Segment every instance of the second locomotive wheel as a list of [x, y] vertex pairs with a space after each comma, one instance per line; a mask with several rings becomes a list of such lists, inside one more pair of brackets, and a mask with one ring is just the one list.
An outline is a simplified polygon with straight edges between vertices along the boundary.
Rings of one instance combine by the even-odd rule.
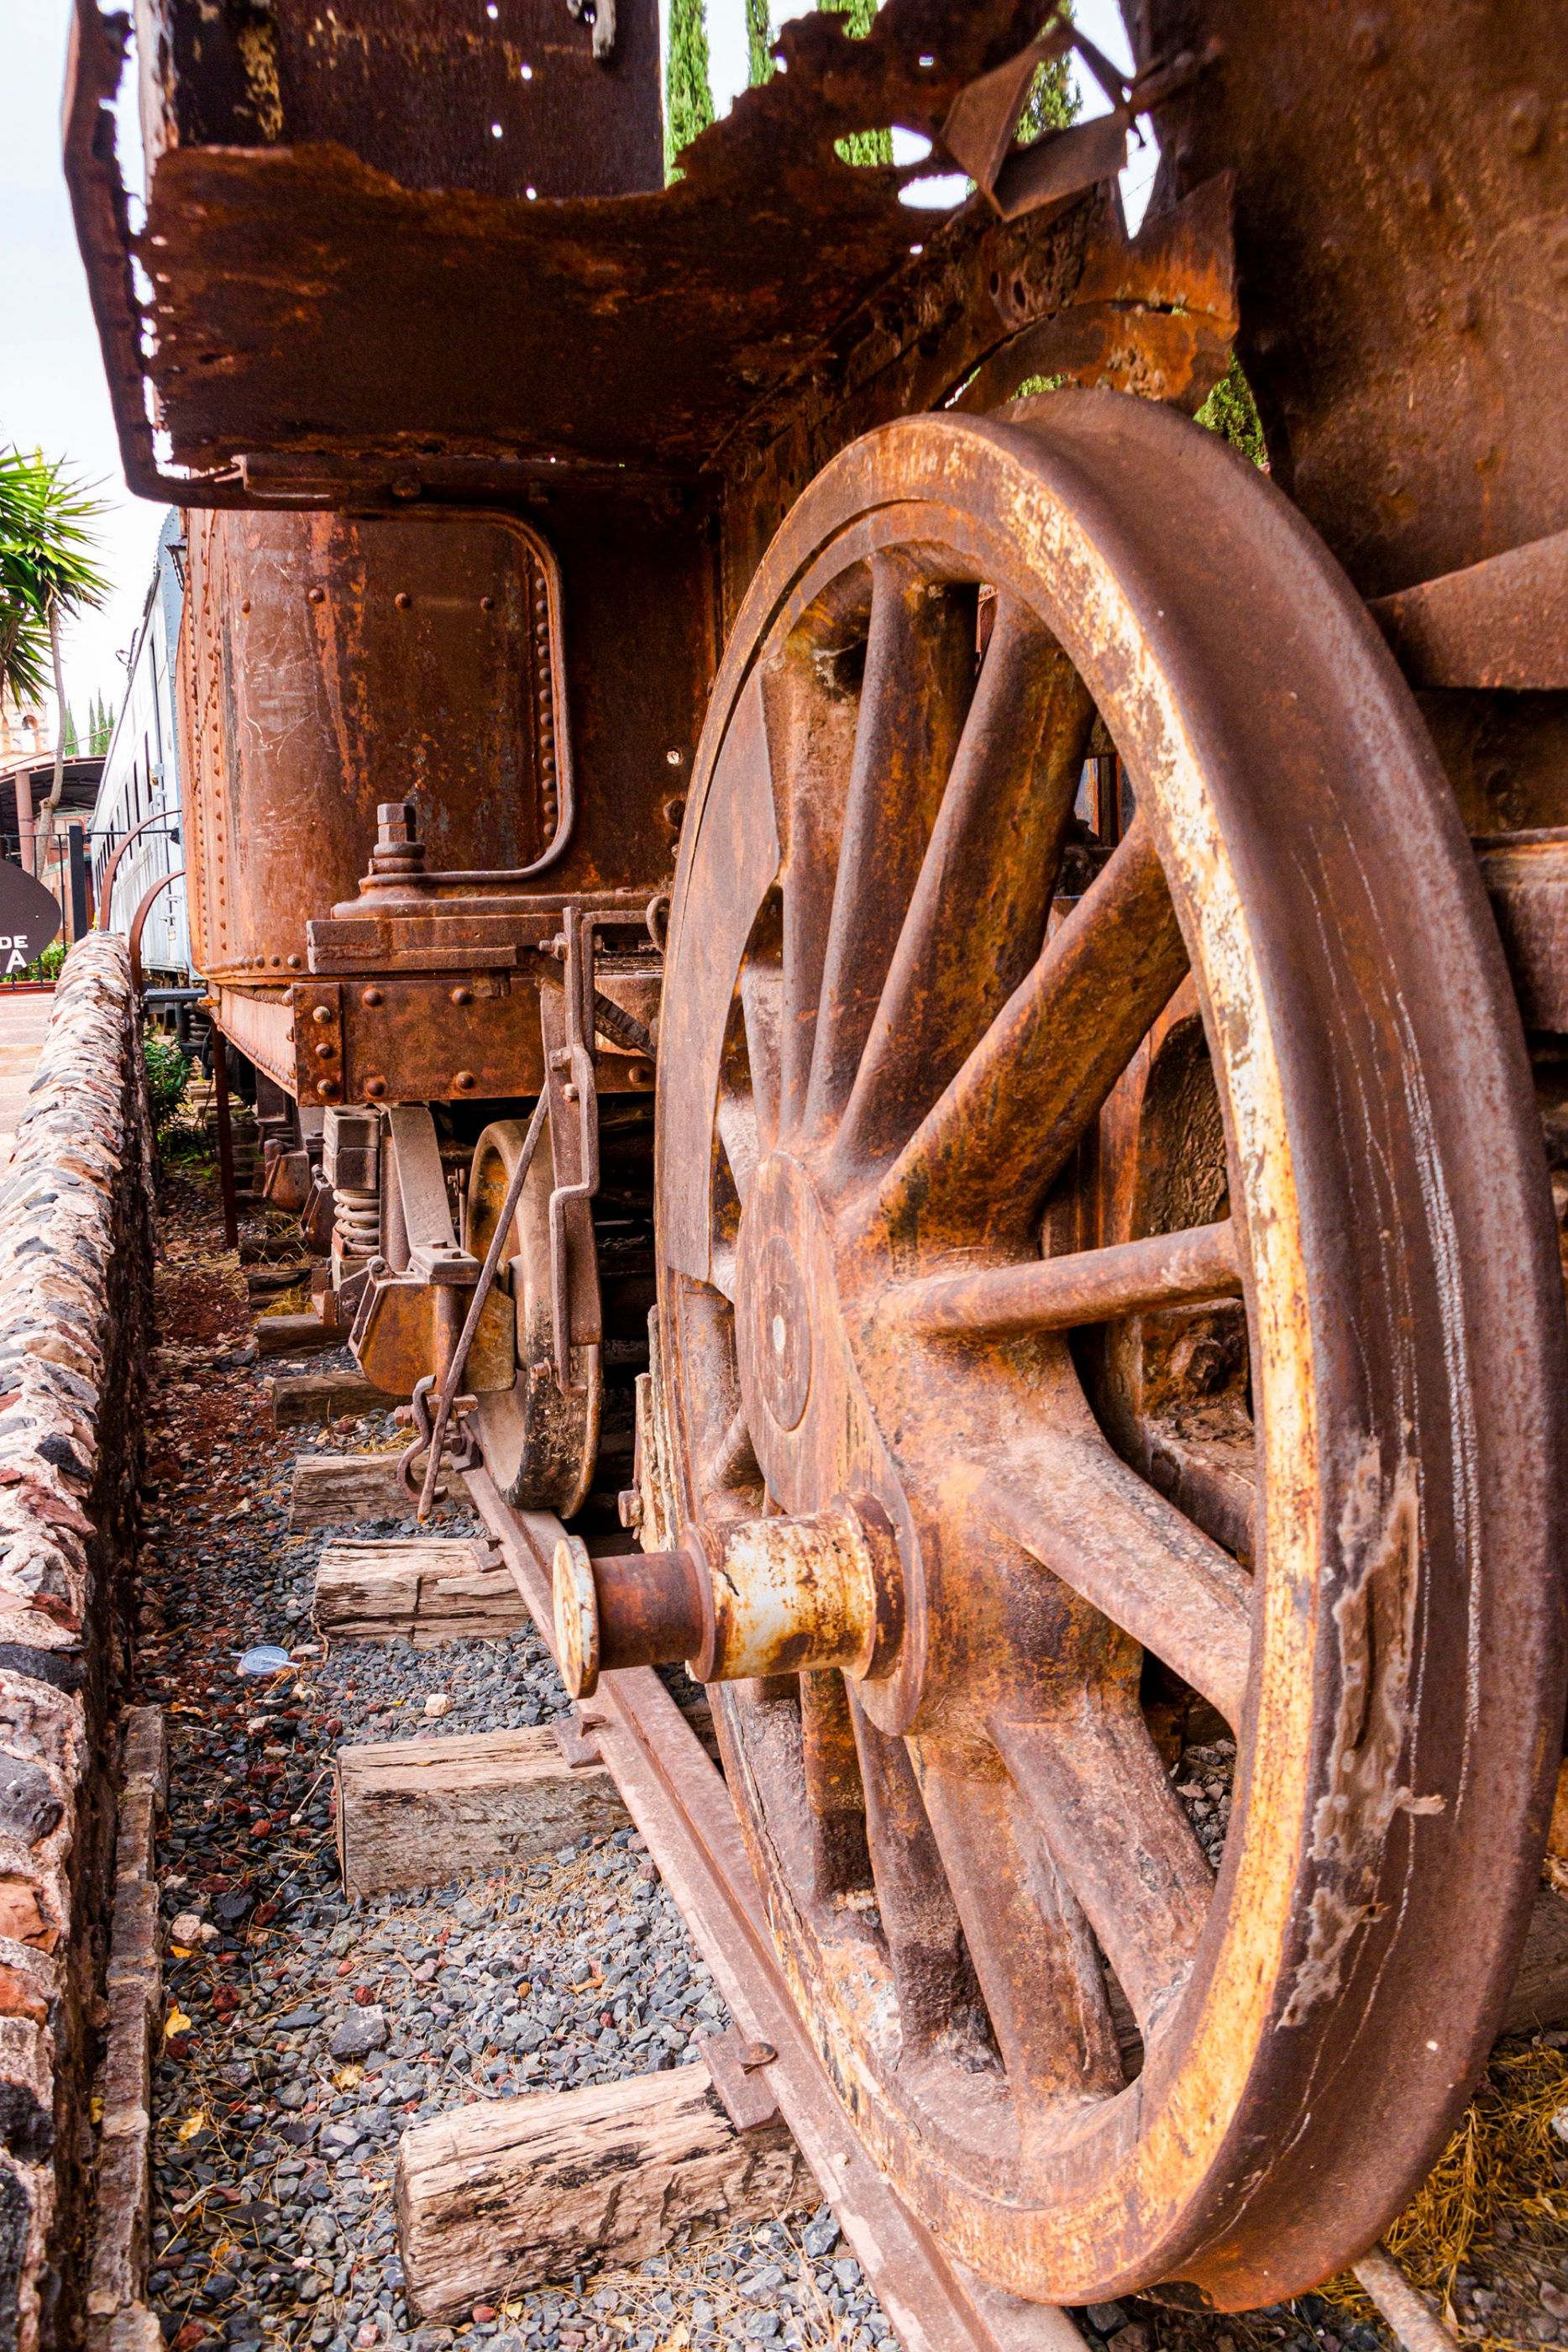
[[[481, 1394], [476, 1412], [486, 1461], [498, 1489], [514, 1507], [570, 1516], [580, 1509], [591, 1486], [598, 1450], [602, 1399], [601, 1360], [599, 1347], [573, 1347], [570, 1362], [573, 1388], [564, 1392], [556, 1374], [549, 1211], [553, 1181], [548, 1119], [525, 1181], [499, 1272], [514, 1301], [517, 1374], [512, 1390]], [[465, 1247], [483, 1260], [523, 1148], [528, 1122], [504, 1119], [486, 1128], [476, 1145], [466, 1195]]]
[[[899, 2189], [964, 2261], [1013, 2293], [1077, 2305], [1178, 2279], [1238, 2309], [1307, 2289], [1372, 2242], [1434, 2157], [1489, 2046], [1534, 1887], [1563, 1709], [1559, 1572], [1564, 1352], [1552, 1222], [1522, 1039], [1469, 847], [1411, 700], [1354, 593], [1287, 502], [1214, 438], [1151, 403], [1063, 392], [1010, 421], [911, 418], [847, 450], [798, 503], [754, 583], [717, 682], [682, 844], [662, 1016], [656, 1185], [664, 1361], [684, 1524], [706, 1534], [772, 1513], [890, 1529], [874, 1654], [726, 1685], [717, 1713], [731, 1782], [788, 1973], [856, 2125]], [[1254, 1501], [1250, 1568], [1156, 1491], [1095, 1417], [1075, 1328], [1236, 1297], [1243, 1302]], [[1189, 978], [1222, 1115], [1226, 1214], [1112, 1250], [1061, 1239], [1107, 1096]], [[1224, 1715], [1239, 1748], [1230, 1829], [1214, 1873], [1147, 1727], [1145, 1655]], [[1096, 717], [1127, 766], [1137, 815], [1073, 898], [1058, 884]]]

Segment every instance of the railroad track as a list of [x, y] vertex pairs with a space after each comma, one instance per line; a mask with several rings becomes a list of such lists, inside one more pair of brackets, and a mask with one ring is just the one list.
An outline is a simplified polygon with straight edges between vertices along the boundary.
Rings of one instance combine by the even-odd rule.
[[[604, 1762], [673, 1895], [773, 2096], [908, 2352], [1080, 2352], [1083, 2339], [1067, 2310], [1011, 2296], [986, 2283], [948, 2254], [890, 2189], [856, 2135], [782, 1975], [758, 1888], [722, 1776], [653, 1668], [608, 1673], [573, 1717], [579, 1759]], [[546, 1644], [557, 1652], [550, 1567], [565, 1527], [555, 1515], [509, 1507], [482, 1466], [465, 1475], [472, 1504], [491, 1534]], [[1360, 2282], [1407, 2352], [1453, 2352], [1457, 2341], [1381, 2248], [1354, 2266]]]

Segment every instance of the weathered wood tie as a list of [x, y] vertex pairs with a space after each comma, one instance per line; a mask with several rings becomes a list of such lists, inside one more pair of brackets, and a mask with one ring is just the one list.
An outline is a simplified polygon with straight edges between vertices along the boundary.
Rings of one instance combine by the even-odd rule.
[[423, 1538], [373, 1542], [343, 1538], [325, 1546], [318, 1566], [314, 1600], [314, 1620], [321, 1631], [338, 1640], [386, 1641], [402, 1636], [424, 1648], [452, 1640], [506, 1637], [529, 1629], [531, 1621], [509, 1573], [484, 1544], [465, 1538]]
[[707, 2065], [699, 2063], [614, 2083], [473, 2105], [405, 2131], [398, 2149], [395, 2195], [406, 2290], [412, 2307], [426, 2320], [457, 2319], [481, 2296], [493, 2301], [596, 2262], [634, 2263], [654, 2254], [688, 2225], [719, 2226], [769, 2219], [819, 2200], [813, 2177], [783, 2122], [744, 2135], [737, 2131], [716, 2096]]
[[356, 1897], [390, 1889], [419, 1888], [528, 1862], [628, 1825], [629, 1817], [612, 1776], [601, 1763], [570, 1764], [549, 1726], [474, 1735], [458, 1735], [343, 1747], [336, 1754], [338, 1848], [347, 1893]]
[[[268, 1391], [272, 1426], [279, 1430], [392, 1409], [400, 1400], [373, 1385], [357, 1370], [332, 1370], [311, 1374], [275, 1376], [265, 1384]], [[330, 1343], [343, 1344], [340, 1333]]]
[[319, 1352], [342, 1346], [343, 1334], [328, 1327], [316, 1314], [308, 1313], [266, 1314], [256, 1317], [253, 1328], [259, 1355], [263, 1357]]
[[[411, 1518], [414, 1506], [397, 1478], [397, 1450], [359, 1454], [319, 1454], [297, 1455], [293, 1467], [288, 1521], [290, 1531], [326, 1526], [350, 1527], [367, 1520]], [[437, 1503], [449, 1501], [450, 1483], [444, 1476], [437, 1486]]]

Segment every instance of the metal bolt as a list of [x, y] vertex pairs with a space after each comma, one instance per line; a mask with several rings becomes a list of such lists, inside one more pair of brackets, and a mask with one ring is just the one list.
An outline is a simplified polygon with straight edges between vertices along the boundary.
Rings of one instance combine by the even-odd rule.
[[308, 592], [308, 601], [314, 605], [320, 605], [325, 600], [326, 592], [320, 585], [314, 585]]
[[477, 1082], [474, 1073], [463, 1068], [455, 1074], [454, 1085], [456, 1090], [463, 1092], [473, 1091]]
[[1515, 154], [1522, 158], [1534, 153], [1541, 145], [1545, 127], [1546, 110], [1539, 93], [1527, 89], [1515, 100], [1509, 109], [1506, 120], [1509, 143]]
[[302, 958], [297, 953], [290, 953], [287, 959], [287, 968], [298, 971], [302, 968]]
[[462, 1007], [473, 1003], [473, 991], [465, 985], [458, 985], [450, 990], [449, 1000], [454, 1006]]
[[370, 986], [362, 992], [361, 1003], [368, 1008], [379, 1007], [384, 1001], [384, 992], [379, 986]]
[[332, 1008], [324, 1004], [318, 1004], [313, 1009], [311, 1017], [316, 1024], [322, 1025], [330, 1024], [333, 1018]]
[[563, 1098], [568, 1104], [575, 1104], [579, 1098], [579, 1090], [576, 1085], [569, 1082], [562, 1087]]
[[330, 1041], [323, 1040], [316, 1045], [314, 1052], [317, 1058], [326, 1061], [336, 1057], [336, 1048]]
[[405, 611], [411, 608], [412, 603], [412, 598], [408, 592], [400, 591], [395, 593], [393, 601], [397, 609]]
[[382, 1076], [372, 1076], [365, 1081], [365, 1093], [370, 1099], [378, 1100], [383, 1097], [388, 1089], [386, 1080]]

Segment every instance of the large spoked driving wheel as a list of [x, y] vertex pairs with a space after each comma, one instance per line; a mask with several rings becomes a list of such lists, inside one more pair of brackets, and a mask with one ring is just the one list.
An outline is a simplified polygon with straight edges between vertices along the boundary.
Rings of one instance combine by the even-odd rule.
[[[791, 1521], [882, 1530], [854, 1554], [881, 1581], [875, 1632], [854, 1662], [726, 1684], [719, 1713], [730, 1778], [791, 1982], [856, 2122], [897, 2187], [965, 2261], [1015, 2293], [1073, 2303], [1182, 2278], [1234, 2309], [1303, 2289], [1370, 2244], [1431, 2158], [1487, 2046], [1529, 1909], [1563, 1711], [1558, 1589], [1564, 1349], [1550, 1203], [1518, 1021], [1466, 842], [1409, 698], [1348, 585], [1281, 497], [1211, 437], [1152, 404], [1065, 392], [1019, 422], [912, 418], [846, 451], [797, 505], [753, 586], [719, 677], [684, 839], [664, 1001], [658, 1126], [662, 1347], [684, 1519], [715, 1559], [727, 1524]], [[1235, 1318], [1249, 1534], [1228, 1548], [1153, 1483], [1103, 1395], [1105, 1335], [1199, 1300]], [[1101, 1112], [1183, 988], [1213, 1074], [1220, 1174], [1200, 1225], [1099, 1247]], [[1198, 1694], [1235, 1731], [1234, 1804], [1217, 1874], [1148, 1726], [1153, 1674]], [[1086, 753], [1111, 744], [1124, 762], [1137, 812], [1114, 846], [1073, 819]]]

